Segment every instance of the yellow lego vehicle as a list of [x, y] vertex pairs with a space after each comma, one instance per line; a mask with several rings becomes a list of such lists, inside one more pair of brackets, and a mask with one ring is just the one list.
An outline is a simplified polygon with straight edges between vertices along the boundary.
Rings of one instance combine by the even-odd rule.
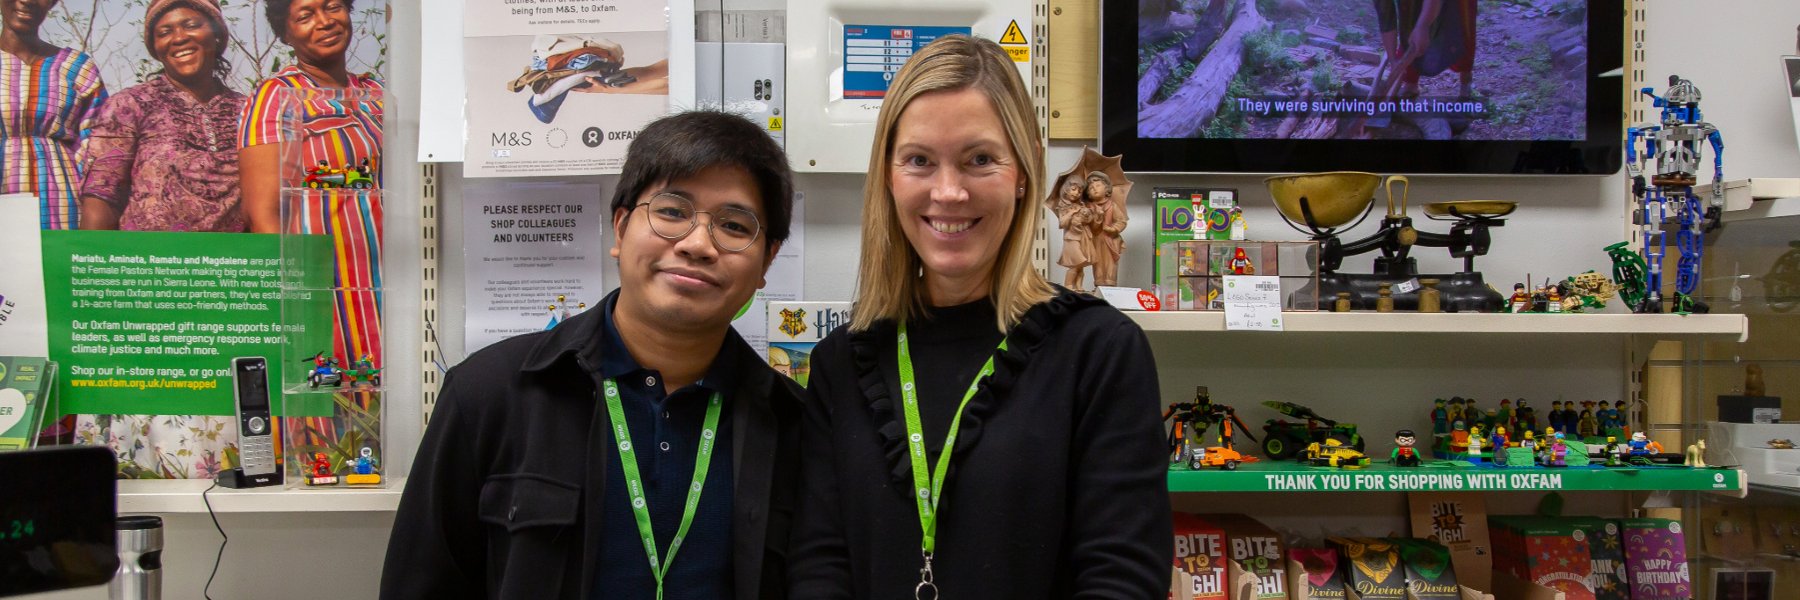
[[1348, 469], [1356, 469], [1364, 467], [1370, 464], [1370, 459], [1361, 452], [1343, 442], [1335, 437], [1331, 437], [1321, 442], [1310, 443], [1306, 448], [1302, 462], [1318, 466], [1330, 466]]

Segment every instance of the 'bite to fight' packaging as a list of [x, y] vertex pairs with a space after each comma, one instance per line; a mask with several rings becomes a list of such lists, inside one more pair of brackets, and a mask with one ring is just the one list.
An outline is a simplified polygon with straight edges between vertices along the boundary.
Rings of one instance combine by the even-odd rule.
[[1191, 578], [1192, 585], [1190, 590], [1172, 590], [1172, 595], [1178, 600], [1230, 600], [1227, 591], [1227, 570], [1224, 531], [1217, 525], [1193, 515], [1179, 512], [1173, 515], [1175, 538], [1175, 566]]
[[1495, 549], [1494, 568], [1563, 593], [1566, 600], [1594, 600], [1595, 596], [1587, 578], [1593, 573], [1587, 534], [1570, 520], [1535, 517], [1490, 516], [1489, 527]]
[[1685, 541], [1680, 522], [1664, 519], [1626, 519], [1619, 522], [1624, 540], [1624, 552], [1631, 593], [1630, 600], [1688, 600], [1694, 595], [1685, 554]]
[[1342, 600], [1348, 598], [1346, 587], [1339, 565], [1340, 560], [1337, 551], [1329, 548], [1289, 548], [1287, 554], [1289, 562], [1290, 586], [1295, 600]]
[[1461, 600], [1461, 595], [1449, 549], [1435, 541], [1412, 538], [1388, 538], [1399, 550], [1401, 561], [1405, 568], [1407, 587], [1413, 600]]
[[[1239, 567], [1238, 573], [1253, 582], [1248, 597], [1233, 600], [1288, 600], [1286, 562], [1280, 535], [1257, 520], [1243, 514], [1221, 514], [1217, 515], [1202, 515], [1202, 517], [1219, 525], [1225, 531], [1228, 557]], [[1233, 591], [1247, 586], [1232, 586]]]
[[1399, 553], [1393, 544], [1382, 539], [1331, 537], [1327, 540], [1340, 554], [1339, 568], [1348, 587], [1362, 600], [1406, 600], [1405, 568], [1400, 564]]

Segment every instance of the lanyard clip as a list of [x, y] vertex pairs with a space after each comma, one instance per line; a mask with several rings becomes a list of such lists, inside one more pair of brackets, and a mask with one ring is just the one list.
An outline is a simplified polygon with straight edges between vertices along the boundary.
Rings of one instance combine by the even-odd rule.
[[915, 600], [938, 600], [940, 596], [938, 589], [934, 582], [934, 575], [932, 567], [932, 553], [922, 551], [923, 566], [920, 570], [920, 582], [915, 588]]

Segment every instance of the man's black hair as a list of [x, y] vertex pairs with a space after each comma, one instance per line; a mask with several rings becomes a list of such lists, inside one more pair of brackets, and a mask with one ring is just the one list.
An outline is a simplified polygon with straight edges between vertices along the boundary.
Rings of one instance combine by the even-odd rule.
[[651, 123], [633, 137], [612, 201], [612, 212], [635, 209], [641, 195], [652, 186], [693, 176], [710, 167], [733, 166], [744, 169], [756, 183], [763, 214], [761, 218], [765, 246], [786, 240], [790, 231], [793, 190], [792, 176], [785, 152], [761, 127], [741, 116], [717, 111], [691, 111], [664, 117]]
[[[267, 0], [265, 7], [265, 15], [272, 32], [286, 44], [287, 24], [290, 7], [294, 0]], [[354, 0], [342, 0], [347, 10], [354, 12]]]
[[1416, 436], [1413, 430], [1408, 429], [1401, 429], [1396, 432], [1395, 436], [1396, 438], [1403, 437], [1412, 437], [1416, 439]]

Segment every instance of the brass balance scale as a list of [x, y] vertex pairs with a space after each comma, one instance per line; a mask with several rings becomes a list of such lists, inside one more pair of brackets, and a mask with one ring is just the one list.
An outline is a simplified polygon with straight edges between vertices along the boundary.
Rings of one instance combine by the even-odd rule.
[[[1455, 222], [1448, 235], [1415, 230], [1406, 206], [1410, 182], [1404, 175], [1387, 177], [1365, 172], [1328, 172], [1266, 178], [1265, 182], [1285, 223], [1321, 244], [1320, 284], [1321, 300], [1328, 301], [1342, 292], [1349, 293], [1353, 309], [1374, 310], [1382, 283], [1390, 285], [1396, 310], [1417, 310], [1418, 290], [1401, 291], [1403, 281], [1436, 278], [1445, 312], [1499, 312], [1504, 305], [1504, 296], [1484, 282], [1482, 274], [1474, 269], [1474, 258], [1488, 253], [1491, 240], [1489, 228], [1504, 226], [1504, 217], [1517, 209], [1514, 201], [1465, 201], [1425, 203], [1425, 215], [1432, 220]], [[1451, 256], [1465, 260], [1462, 271], [1452, 274], [1419, 274], [1415, 258], [1409, 255], [1413, 246], [1447, 248]], [[1346, 244], [1339, 239], [1340, 231], [1352, 230], [1372, 213], [1375, 191], [1385, 180], [1389, 207], [1377, 233]], [[1373, 273], [1338, 273], [1344, 258], [1376, 251], [1381, 253], [1374, 261]], [[1402, 185], [1397, 198], [1394, 188], [1397, 183]]]

